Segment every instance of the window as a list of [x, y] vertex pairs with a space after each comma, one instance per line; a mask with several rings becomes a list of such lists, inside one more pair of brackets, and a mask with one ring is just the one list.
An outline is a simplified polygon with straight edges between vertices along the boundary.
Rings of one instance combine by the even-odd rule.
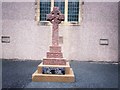
[[54, 2], [54, 6], [60, 7], [59, 8], [62, 14], [64, 14], [65, 7], [65, 3], [64, 0], [55, 0]]
[[40, 21], [46, 21], [46, 15], [50, 13], [51, 9], [51, 4], [50, 0], [40, 0]]
[[69, 0], [68, 5], [68, 21], [80, 21], [78, 20], [79, 18], [79, 1], [78, 0], [74, 0], [74, 2], [71, 0]]
[[47, 13], [48, 15], [52, 10], [54, 6], [60, 7], [59, 8], [61, 12], [61, 13], [65, 15], [65, 20], [64, 22], [68, 24], [77, 24], [81, 23], [82, 19], [83, 19], [82, 16], [82, 4], [81, 0], [37, 0], [36, 3], [37, 1], [36, 7], [37, 11], [36, 9], [36, 15], [35, 13], [36, 18], [35, 20], [39, 23], [43, 23], [40, 25], [44, 25], [43, 22], [45, 22], [47, 24], [49, 24], [49, 22], [46, 22], [46, 17]]

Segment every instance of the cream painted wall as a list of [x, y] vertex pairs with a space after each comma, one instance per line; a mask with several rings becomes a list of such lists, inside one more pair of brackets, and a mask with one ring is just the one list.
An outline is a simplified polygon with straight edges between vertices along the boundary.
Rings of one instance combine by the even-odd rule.
[[[60, 26], [60, 34], [64, 39], [62, 47], [62, 51], [63, 51], [65, 57], [69, 60], [75, 60], [86, 61], [90, 60], [95, 61], [117, 61], [118, 59], [118, 3], [116, 2], [112, 3], [108, 2], [85, 2], [84, 7], [84, 18], [83, 22], [81, 26]], [[9, 35], [11, 39], [11, 43], [7, 44], [4, 43], [2, 44], [3, 48], [3, 58], [10, 59], [16, 58], [20, 59], [24, 59], [39, 60], [46, 56], [46, 51], [50, 50], [49, 49], [48, 45], [49, 46], [51, 42], [51, 26], [37, 26], [35, 22], [34, 21], [34, 14], [35, 16], [34, 9], [34, 3], [32, 2], [3, 2], [2, 13], [3, 13], [2, 34], [5, 35]], [[107, 46], [103, 46], [99, 45], [99, 39], [100, 39], [103, 38], [109, 39], [109, 45]]]

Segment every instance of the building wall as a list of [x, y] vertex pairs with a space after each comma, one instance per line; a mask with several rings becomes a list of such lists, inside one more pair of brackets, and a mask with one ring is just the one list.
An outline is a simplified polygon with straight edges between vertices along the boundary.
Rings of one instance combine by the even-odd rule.
[[[86, 61], [90, 60], [95, 61], [117, 61], [118, 59], [118, 3], [116, 2], [85, 2], [84, 7], [83, 5], [84, 12], [83, 16], [84, 18], [82, 23], [81, 26], [60, 26], [60, 36], [63, 36], [63, 40], [62, 49], [64, 56], [65, 57], [69, 60], [75, 60]], [[46, 51], [50, 50], [49, 49], [49, 45], [51, 45], [51, 26], [37, 26], [36, 22], [34, 20], [35, 11], [34, 10], [34, 2], [3, 2], [2, 10], [3, 18], [2, 16], [3, 21], [2, 26], [2, 34], [5, 35], [9, 35], [10, 37], [10, 41], [12, 41], [8, 44], [2, 43], [3, 49], [3, 58], [10, 59], [16, 58], [21, 59], [26, 59], [39, 60], [46, 56]], [[99, 39], [105, 39], [109, 39], [109, 45], [107, 46], [103, 46], [99, 45]]]
[[[0, 89], [2, 89], [2, 59], [1, 61], [2, 55], [2, 48], [1, 37], [0, 39]], [[2, 2], [0, 0], [0, 38], [2, 34]]]
[[118, 7], [118, 11], [119, 9], [118, 14], [118, 46], [119, 44], [118, 48], [119, 52], [118, 50], [118, 59], [120, 63], [120, 2], [119, 0]]
[[[2, 35], [2, 2], [0, 2], [0, 38]], [[2, 57], [2, 48], [1, 37], [0, 40], [0, 60]]]
[[[85, 3], [84, 8], [84, 20], [82, 25], [80, 26], [82, 27], [76, 27], [76, 29], [74, 31], [69, 29], [70, 34], [68, 35], [73, 39], [70, 39], [70, 52], [69, 54], [70, 58], [74, 59], [75, 58], [79, 60], [108, 60], [116, 61], [118, 57], [118, 22], [118, 4], [116, 3], [112, 3], [102, 2], [97, 3], [87, 2], [89, 3]], [[109, 45], [107, 46], [103, 46], [99, 45], [99, 39], [101, 39], [102, 38], [109, 39]]]

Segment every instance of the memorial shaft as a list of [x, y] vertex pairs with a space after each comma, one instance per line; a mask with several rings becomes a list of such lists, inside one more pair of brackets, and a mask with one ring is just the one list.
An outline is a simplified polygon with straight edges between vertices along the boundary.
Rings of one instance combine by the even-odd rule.
[[58, 46], [59, 44], [59, 35], [58, 24], [53, 24], [52, 31], [52, 46]]

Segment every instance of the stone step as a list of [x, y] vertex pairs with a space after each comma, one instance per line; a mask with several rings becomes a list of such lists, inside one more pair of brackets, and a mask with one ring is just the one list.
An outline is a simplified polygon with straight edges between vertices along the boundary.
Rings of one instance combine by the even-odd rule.
[[32, 81], [37, 82], [74, 82], [75, 80], [75, 78], [72, 68], [70, 68], [70, 73], [69, 74], [61, 75], [57, 75], [51, 74], [53, 75], [47, 74], [42, 74], [38, 73], [38, 70], [36, 70], [36, 71], [32, 76]]
[[56, 53], [54, 52], [58, 53], [56, 52], [60, 53], [61, 51], [61, 47], [59, 46], [50, 46], [50, 52]]
[[60, 52], [61, 53], [56, 52], [56, 53], [51, 52], [47, 52], [47, 58], [63, 58], [63, 54]]
[[66, 59], [62, 58], [44, 58], [43, 60], [43, 64], [46, 65], [66, 65]]

